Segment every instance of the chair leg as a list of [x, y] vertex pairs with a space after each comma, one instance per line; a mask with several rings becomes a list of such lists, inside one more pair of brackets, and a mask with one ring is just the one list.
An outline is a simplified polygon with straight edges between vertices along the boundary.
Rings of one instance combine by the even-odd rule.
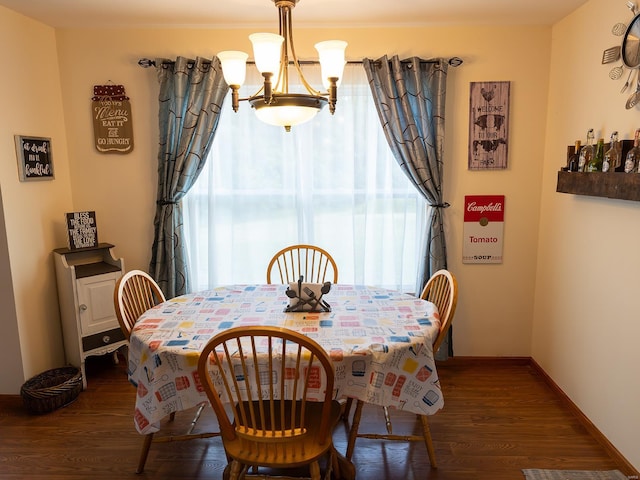
[[320, 469], [318, 461], [315, 461], [310, 464], [310, 474], [311, 480], [321, 480]]
[[335, 446], [331, 446], [333, 450], [330, 455], [331, 469], [331, 475], [325, 475], [325, 478], [342, 478], [340, 465], [338, 461], [338, 456], [336, 455]]
[[242, 470], [242, 466], [238, 461], [234, 460], [232, 460], [230, 471], [229, 479], [232, 480], [236, 480], [240, 478], [241, 470]]
[[427, 415], [418, 415], [422, 424], [423, 434], [430, 462], [432, 468], [437, 468], [435, 456], [435, 451], [428, 422]]
[[346, 400], [342, 414], [342, 418], [344, 421], [348, 421], [348, 419], [353, 400], [353, 398], [349, 397]]
[[345, 456], [341, 454], [332, 445], [331, 450], [331, 462], [332, 468], [329, 476], [331, 479], [350, 480], [355, 480], [356, 476], [356, 472], [355, 467], [352, 462], [348, 460]]
[[142, 473], [144, 469], [149, 451], [153, 438], [153, 433], [145, 435], [142, 447], [138, 465], [136, 472], [138, 474]]
[[354, 413], [351, 427], [349, 431], [348, 446], [347, 444], [346, 458], [350, 461], [353, 454], [361, 416], [363, 406], [364, 402], [360, 400], [357, 400], [355, 412]]

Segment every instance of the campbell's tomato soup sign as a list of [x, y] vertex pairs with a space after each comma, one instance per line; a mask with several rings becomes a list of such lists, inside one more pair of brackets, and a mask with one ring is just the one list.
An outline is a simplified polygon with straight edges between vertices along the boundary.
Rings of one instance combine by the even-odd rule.
[[463, 263], [502, 263], [505, 195], [472, 195], [465, 197], [463, 255]]

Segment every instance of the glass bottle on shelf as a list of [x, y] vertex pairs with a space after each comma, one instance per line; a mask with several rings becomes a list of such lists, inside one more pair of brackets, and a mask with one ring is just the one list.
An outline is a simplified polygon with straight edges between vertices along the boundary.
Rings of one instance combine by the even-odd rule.
[[586, 172], [588, 163], [589, 163], [595, 154], [595, 150], [593, 144], [594, 136], [594, 132], [592, 128], [587, 131], [587, 142], [580, 151], [580, 154], [578, 166], [578, 172]]
[[618, 140], [618, 132], [614, 131], [611, 135], [610, 144], [609, 149], [605, 152], [603, 161], [602, 170], [604, 172], [615, 172], [621, 163], [621, 146]]
[[627, 154], [625, 161], [624, 173], [631, 173], [638, 168], [640, 156], [640, 129], [636, 129], [634, 137], [634, 144], [631, 150]]
[[595, 153], [589, 162], [588, 161], [586, 172], [598, 172], [602, 171], [603, 162], [604, 154], [604, 138], [599, 138], [596, 148]]
[[567, 170], [571, 172], [578, 172], [578, 166], [580, 154], [581, 141], [576, 139], [575, 143], [574, 152], [570, 157], [567, 166]]
[[617, 151], [617, 160], [616, 165], [610, 165], [611, 171], [618, 172], [623, 172], [624, 168], [623, 146], [623, 142], [619, 138], [619, 136], [616, 131], [615, 143]]

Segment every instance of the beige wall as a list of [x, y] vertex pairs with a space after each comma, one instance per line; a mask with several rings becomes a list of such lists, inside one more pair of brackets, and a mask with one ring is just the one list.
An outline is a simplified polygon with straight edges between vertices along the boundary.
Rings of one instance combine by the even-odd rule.
[[[555, 175], [567, 146], [591, 127], [607, 131], [617, 127], [628, 139], [637, 111], [626, 112], [619, 86], [607, 78], [608, 69], [598, 64], [603, 50], [616, 42], [609, 33], [613, 23], [630, 19], [628, 9], [610, 7], [608, 0], [591, 0], [587, 5], [554, 27], [449, 27], [329, 30], [296, 28], [296, 48], [301, 58], [314, 58], [312, 43], [330, 37], [348, 40], [348, 58], [353, 60], [385, 54], [463, 57], [464, 65], [451, 71], [448, 79], [445, 199], [453, 206], [446, 211], [449, 265], [460, 281], [460, 297], [454, 328], [456, 356], [533, 356], [624, 454], [640, 466], [630, 435], [639, 430], [637, 374], [624, 368], [638, 363], [631, 344], [639, 332], [628, 314], [638, 263], [632, 240], [639, 227], [630, 220], [638, 210], [637, 204], [555, 194]], [[62, 95], [62, 106], [53, 107], [45, 129], [29, 123], [26, 130], [55, 130], [64, 124], [69, 154], [60, 153], [61, 177], [39, 189], [55, 188], [64, 201], [40, 206], [37, 219], [16, 229], [9, 241], [10, 256], [17, 259], [10, 272], [20, 271], [13, 281], [17, 299], [37, 294], [45, 307], [29, 313], [23, 300], [16, 321], [23, 332], [35, 322], [41, 331], [56, 308], [50, 250], [65, 243], [63, 227], [54, 221], [70, 208], [69, 181], [75, 210], [90, 209], [97, 212], [100, 240], [116, 244], [116, 253], [125, 259], [127, 269], [149, 267], [156, 186], [157, 86], [154, 71], [136, 66], [140, 57], [211, 56], [221, 49], [240, 48], [250, 52], [249, 30], [60, 30], [54, 33], [40, 25], [43, 37], [36, 44], [49, 60], [56, 56], [51, 47], [56, 41], [61, 89], [53, 72], [46, 77], [51, 96]], [[511, 114], [508, 170], [476, 173], [467, 170], [469, 85], [473, 81], [511, 81]], [[469, 194], [502, 194], [506, 195], [504, 264], [498, 265], [465, 265], [461, 264], [463, 200]], [[100, 155], [93, 148], [90, 103], [93, 85], [111, 82], [124, 85], [132, 103], [135, 151], [128, 155]], [[12, 181], [10, 203], [5, 192], [5, 174], [15, 175], [11, 135], [5, 134], [0, 140], [2, 151], [2, 191], [9, 232], [16, 225], [24, 186]], [[46, 227], [51, 239], [39, 248], [40, 262], [24, 257], [18, 239]], [[44, 363], [24, 362], [25, 375], [36, 373], [48, 362], [54, 367], [60, 356], [34, 354], [44, 347], [30, 336], [22, 341], [23, 355], [43, 357]], [[19, 92], [10, 111], [13, 116], [23, 116], [22, 101], [33, 102], [30, 91], [16, 87], [29, 81], [2, 78], [0, 86], [11, 85]], [[36, 42], [24, 36], [25, 27], [12, 29], [6, 45], [15, 45], [13, 54], [20, 58], [23, 43]], [[47, 337], [47, 350], [60, 352], [60, 334], [56, 332]], [[0, 25], [16, 23], [15, 16], [0, 8]], [[597, 293], [606, 285], [613, 292], [611, 301]], [[66, 147], [63, 137], [54, 143]], [[22, 59], [21, 68], [32, 65]], [[43, 277], [42, 266], [50, 268]], [[58, 119], [64, 109], [64, 123]]]
[[640, 363], [640, 316], [635, 302], [640, 291], [640, 247], [640, 203], [555, 193], [557, 173], [565, 158], [566, 147], [578, 139], [585, 139], [588, 127], [608, 139], [612, 130], [618, 130], [623, 138], [630, 139], [640, 124], [638, 109], [626, 110], [625, 103], [631, 91], [620, 94], [625, 79], [614, 81], [607, 76], [612, 65], [601, 65], [602, 51], [619, 43], [619, 38], [611, 34], [611, 27], [618, 22], [629, 22], [632, 16], [624, 3], [607, 0], [591, 0], [582, 8], [553, 28], [550, 91], [542, 189], [540, 234], [532, 351], [536, 360], [594, 423], [636, 467], [640, 467], [640, 452], [638, 437], [640, 429], [640, 378], [637, 367]]
[[[461, 278], [462, 295], [456, 318], [456, 355], [530, 355], [540, 184], [545, 126], [551, 28], [449, 28], [376, 29], [374, 36], [366, 29], [329, 31], [300, 29], [296, 31], [296, 47], [300, 58], [313, 58], [313, 43], [324, 38], [343, 38], [349, 42], [348, 58], [353, 60], [397, 53], [402, 56], [461, 56], [465, 62], [462, 67], [449, 69], [448, 89], [445, 199], [453, 206], [447, 212], [450, 268]], [[148, 268], [155, 197], [157, 118], [155, 71], [137, 66], [140, 57], [211, 56], [223, 49], [240, 48], [250, 51], [249, 30], [182, 30], [104, 31], [65, 30], [58, 32], [58, 39], [75, 209], [96, 209], [101, 239], [116, 244], [116, 252], [125, 259], [128, 268]], [[469, 81], [508, 80], [512, 82], [512, 108], [509, 169], [497, 172], [468, 172], [467, 157]], [[463, 199], [466, 194], [506, 194], [505, 261], [502, 265], [461, 265]], [[109, 81], [124, 84], [132, 102], [135, 151], [125, 156], [97, 154], [93, 146], [89, 101], [92, 85]], [[494, 335], [497, 328], [504, 334]]]
[[[3, 289], [0, 328], [0, 369], [0, 393], [17, 393], [25, 378], [44, 370], [62, 365], [64, 361], [51, 250], [64, 243], [63, 212], [71, 211], [72, 201], [68, 169], [67, 152], [55, 34], [54, 30], [0, 7], [0, 43], [3, 47], [3, 74], [0, 83], [0, 103], [3, 109], [0, 122], [0, 189], [4, 211], [4, 220], [0, 233], [6, 232], [7, 248], [5, 253], [0, 250], [0, 279], [11, 279], [13, 292]], [[14, 141], [15, 134], [51, 137], [55, 177], [53, 181], [19, 182]]]

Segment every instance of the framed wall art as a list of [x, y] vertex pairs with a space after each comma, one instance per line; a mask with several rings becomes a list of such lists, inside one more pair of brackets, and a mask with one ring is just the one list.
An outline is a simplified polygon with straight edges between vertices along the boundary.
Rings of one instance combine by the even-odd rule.
[[54, 177], [54, 173], [51, 148], [51, 138], [30, 136], [14, 135], [20, 181], [47, 180], [52, 180]]
[[498, 82], [471, 82], [470, 87], [469, 143], [468, 160], [468, 170], [507, 169], [510, 86], [510, 82], [506, 81]]
[[68, 236], [68, 246], [70, 250], [75, 250], [83, 248], [93, 248], [98, 246], [98, 235], [95, 211], [83, 211], [81, 212], [70, 212], [65, 214], [65, 218]]

